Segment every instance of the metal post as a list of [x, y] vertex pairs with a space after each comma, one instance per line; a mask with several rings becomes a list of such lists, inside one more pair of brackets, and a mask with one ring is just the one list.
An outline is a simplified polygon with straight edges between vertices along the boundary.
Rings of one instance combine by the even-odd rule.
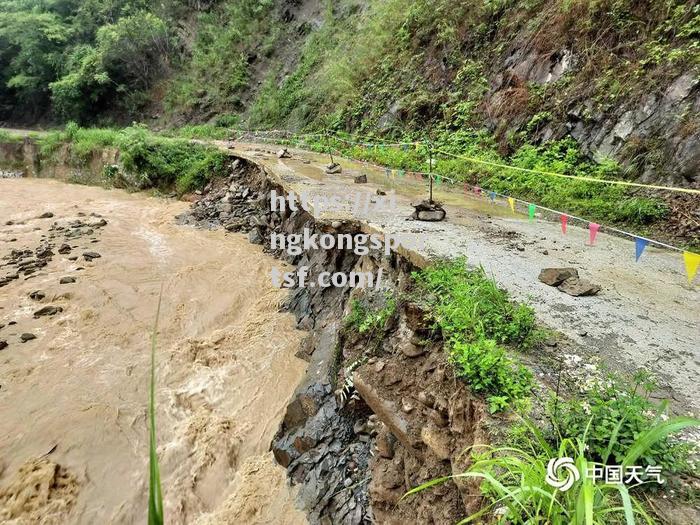
[[432, 164], [432, 143], [428, 140], [429, 160], [429, 165], [428, 169], [429, 179], [429, 203], [432, 204], [433, 202], [433, 187]]
[[329, 143], [329, 137], [327, 128], [325, 128], [324, 131], [325, 136], [326, 140], [326, 144], [330, 158], [330, 161], [331, 165], [335, 164], [334, 161], [332, 153], [332, 149]]

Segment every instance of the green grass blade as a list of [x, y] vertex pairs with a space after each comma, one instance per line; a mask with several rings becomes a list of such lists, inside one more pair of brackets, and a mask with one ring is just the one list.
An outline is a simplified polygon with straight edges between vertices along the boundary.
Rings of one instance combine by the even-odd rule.
[[162, 296], [162, 284], [151, 339], [151, 367], [149, 401], [149, 488], [148, 513], [148, 525], [163, 525], [163, 508], [160, 476], [157, 453], [155, 422], [155, 356], [157, 339], [158, 323], [161, 308]]
[[403, 495], [401, 499], [403, 499], [414, 494], [429, 488], [436, 485], [443, 483], [448, 480], [454, 476], [446, 476], [444, 477], [436, 478], [420, 485], [410, 490]]
[[682, 416], [673, 418], [667, 421], [660, 423], [638, 437], [629, 449], [622, 463], [623, 467], [628, 467], [634, 464], [640, 456], [641, 456], [652, 446], [660, 440], [671, 434], [679, 431], [691, 426], [700, 426], [700, 420], [689, 417]]
[[620, 484], [621, 485], [616, 485], [621, 497], [623, 506], [626, 523], [628, 525], [635, 525], [634, 513], [630, 496], [628, 491], [625, 486]]

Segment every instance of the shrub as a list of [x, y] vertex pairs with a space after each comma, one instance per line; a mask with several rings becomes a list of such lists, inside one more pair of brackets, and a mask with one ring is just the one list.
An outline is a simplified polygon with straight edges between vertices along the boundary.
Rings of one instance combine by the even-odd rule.
[[361, 334], [377, 335], [386, 329], [389, 319], [395, 314], [397, 303], [396, 298], [392, 295], [387, 295], [384, 299], [384, 305], [373, 309], [360, 300], [354, 299], [351, 304], [351, 311], [345, 321], [345, 327], [352, 327]]
[[454, 341], [449, 350], [450, 360], [455, 368], [457, 376], [465, 380], [473, 392], [487, 396], [490, 412], [494, 413], [508, 407], [509, 403], [529, 397], [532, 387], [532, 375], [528, 369], [522, 365], [517, 363], [506, 354], [505, 350], [492, 340], [482, 338], [474, 342]]
[[136, 133], [125, 135], [119, 142], [122, 163], [127, 171], [139, 175], [137, 184], [140, 188], [155, 187], [165, 188], [175, 186], [179, 192], [186, 192], [204, 184], [212, 176], [223, 175], [226, 155], [214, 148], [195, 143], [182, 139], [166, 139]]
[[[649, 397], [655, 388], [655, 383], [646, 372], [638, 372], [630, 382], [617, 374], [610, 373], [602, 380], [593, 381], [588, 390], [569, 399], [554, 398], [548, 403], [547, 412], [553, 423], [552, 431], [548, 437], [549, 441], [554, 443], [562, 436], [578, 436], [583, 440], [587, 447], [589, 457], [603, 463], [620, 463], [629, 449], [639, 436], [649, 428], [668, 417], [665, 404], [659, 405], [652, 402]], [[688, 445], [675, 443], [663, 438], [648, 447], [642, 457], [645, 463], [651, 465], [659, 465], [668, 470], [675, 471], [687, 468]]]

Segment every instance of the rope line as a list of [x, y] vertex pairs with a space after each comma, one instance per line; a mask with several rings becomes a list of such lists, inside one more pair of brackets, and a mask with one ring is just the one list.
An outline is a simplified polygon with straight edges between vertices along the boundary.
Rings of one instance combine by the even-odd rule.
[[[476, 185], [472, 185], [448, 176], [433, 173], [410, 170], [401, 170], [373, 163], [365, 160], [348, 157], [349, 159], [386, 172], [396, 172], [400, 171], [417, 175], [426, 176], [434, 181], [446, 181], [454, 185], [458, 185], [474, 189], [479, 188], [479, 190], [502, 198], [511, 199], [515, 202], [530, 206], [531, 204], [542, 210], [578, 221], [582, 223], [591, 224], [593, 221], [521, 199]], [[693, 253], [669, 244], [613, 227], [600, 224], [600, 230], [607, 230], [634, 239], [640, 239], [661, 247], [682, 253], [686, 252]], [[303, 139], [299, 141], [299, 137], [322, 136], [324, 134], [305, 134], [292, 137], [291, 141], [305, 143]], [[539, 173], [535, 170], [531, 170], [493, 163], [487, 163], [501, 167]], [[600, 182], [600, 179], [596, 179], [558, 174], [553, 174], [563, 177], [583, 180], [588, 179]], [[417, 145], [421, 142], [411, 142], [409, 143], [383, 143], [383, 145]], [[366, 143], [354, 142], [338, 137], [341, 141], [354, 144], [366, 145]], [[472, 159], [447, 153], [440, 150], [435, 151], [467, 160]], [[275, 141], [275, 138], [256, 137], [265, 140]], [[336, 153], [343, 153], [335, 147]], [[692, 191], [700, 193], [699, 189]], [[672, 189], [665, 187], [655, 187], [659, 188]], [[686, 189], [677, 188], [682, 191]]]
[[434, 150], [444, 155], [469, 161], [474, 163], [529, 173], [584, 181], [637, 187], [689, 193], [694, 194], [700, 194], [700, 190], [696, 189], [643, 184], [627, 181], [620, 181], [594, 178], [593, 177], [569, 175], [558, 173], [524, 168], [478, 159], [450, 153], [440, 150]]
[[[508, 164], [500, 163], [452, 153], [439, 149], [435, 149], [434, 151], [443, 155], [464, 160], [482, 165], [517, 171], [525, 173], [535, 174], [576, 180], [590, 182], [660, 190], [665, 191], [673, 191], [686, 193], [700, 195], [700, 189], [645, 184], [628, 181], [611, 180], [585, 176], [569, 175], [560, 173], [513, 166]], [[404, 142], [360, 142], [344, 138], [336, 133], [332, 133], [334, 138], [351, 145], [367, 147], [375, 147], [379, 146], [386, 147], [418, 146], [424, 143], [422, 141]], [[283, 133], [294, 136], [294, 133], [286, 130], [268, 130], [268, 133]], [[326, 136], [321, 133], [309, 133], [295, 136], [311, 137], [309, 136], [319, 137]], [[250, 132], [256, 134], [261, 132], [257, 130]]]

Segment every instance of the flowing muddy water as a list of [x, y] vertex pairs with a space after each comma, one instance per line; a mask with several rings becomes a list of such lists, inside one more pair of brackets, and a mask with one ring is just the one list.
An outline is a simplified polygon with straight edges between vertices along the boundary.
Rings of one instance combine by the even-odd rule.
[[[47, 179], [0, 180], [0, 258], [14, 250], [36, 250], [50, 236], [54, 245], [47, 265], [0, 288], [0, 338], [9, 344], [0, 351], [0, 521], [18, 523], [143, 523], [147, 512], [148, 474], [147, 407], [149, 367], [149, 336], [162, 283], [163, 295], [157, 354], [157, 429], [166, 519], [168, 523], [306, 523], [304, 515], [293, 507], [294, 494], [287, 484], [284, 469], [275, 463], [268, 449], [289, 399], [304, 373], [305, 363], [294, 356], [303, 334], [295, 329], [292, 316], [278, 311], [286, 292], [272, 288], [268, 274], [273, 261], [239, 235], [225, 235], [223, 231], [203, 231], [176, 225], [172, 217], [186, 209], [187, 204], [118, 191], [64, 184]], [[48, 305], [63, 309], [52, 315], [35, 318], [32, 313]], [[106, 219], [107, 226], [70, 226], [71, 221], [94, 222]], [[17, 269], [0, 260], [0, 280]], [[83, 252], [96, 251], [102, 256], [86, 262]], [[28, 296], [39, 289], [46, 296], [38, 302]], [[67, 255], [56, 251], [65, 242], [73, 248]], [[19, 342], [22, 333], [33, 333], [37, 339]], [[75, 277], [76, 283], [58, 284], [65, 276]], [[38, 218], [43, 212], [53, 212], [52, 218]], [[65, 233], [78, 231], [66, 241]]]

